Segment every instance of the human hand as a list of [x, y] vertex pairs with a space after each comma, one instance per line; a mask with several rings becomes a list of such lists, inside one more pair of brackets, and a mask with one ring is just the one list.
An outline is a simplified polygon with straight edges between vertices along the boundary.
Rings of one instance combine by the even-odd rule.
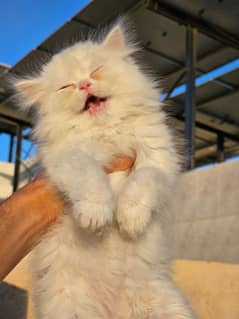
[[[40, 240], [41, 236], [47, 229], [51, 225], [57, 220], [67, 204], [63, 196], [56, 191], [49, 183], [43, 172], [38, 175], [36, 179], [19, 190], [6, 200], [0, 204], [0, 216], [1, 220], [0, 227], [0, 280], [32, 249], [32, 247]], [[115, 156], [115, 160], [104, 168], [105, 172], [109, 174], [116, 171], [128, 170], [131, 169], [134, 163], [134, 158], [118, 155], [120, 156]]]

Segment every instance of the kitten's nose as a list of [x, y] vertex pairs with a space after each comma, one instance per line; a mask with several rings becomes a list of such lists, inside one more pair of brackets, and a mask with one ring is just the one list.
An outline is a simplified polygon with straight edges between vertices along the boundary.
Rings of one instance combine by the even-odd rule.
[[79, 83], [79, 89], [82, 90], [88, 90], [91, 85], [91, 82], [87, 80], [88, 81], [83, 81]]

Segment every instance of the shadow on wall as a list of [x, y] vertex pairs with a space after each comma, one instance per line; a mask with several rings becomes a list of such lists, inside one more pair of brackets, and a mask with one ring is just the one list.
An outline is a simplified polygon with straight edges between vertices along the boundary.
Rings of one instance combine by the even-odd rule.
[[26, 290], [17, 287], [6, 283], [1, 281], [0, 286], [0, 319], [26, 319], [27, 317], [27, 311], [28, 295]]

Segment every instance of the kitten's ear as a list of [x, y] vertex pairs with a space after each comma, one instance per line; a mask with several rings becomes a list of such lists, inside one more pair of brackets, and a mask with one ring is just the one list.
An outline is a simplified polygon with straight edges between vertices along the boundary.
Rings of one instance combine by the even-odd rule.
[[36, 78], [27, 78], [23, 79], [17, 79], [13, 81], [13, 86], [15, 89], [20, 100], [21, 106], [24, 110], [38, 103], [39, 102], [42, 95], [42, 90], [41, 83], [40, 79]]
[[124, 50], [128, 47], [127, 46], [126, 38], [121, 26], [120, 25], [116, 25], [108, 34], [104, 40], [102, 44], [106, 48], [118, 50]]

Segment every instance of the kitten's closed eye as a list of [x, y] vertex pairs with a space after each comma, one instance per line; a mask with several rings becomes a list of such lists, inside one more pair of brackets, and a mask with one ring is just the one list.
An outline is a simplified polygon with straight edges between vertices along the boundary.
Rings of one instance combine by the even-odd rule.
[[57, 91], [59, 91], [70, 87], [75, 88], [76, 88], [76, 85], [74, 83], [71, 83], [64, 85], [57, 89]]
[[98, 80], [100, 77], [101, 73], [100, 73], [102, 70], [104, 66], [102, 65], [99, 66], [93, 70], [90, 74], [90, 78], [95, 79], [93, 80]]
[[[101, 65], [99, 66], [93, 70], [90, 74], [90, 78], [95, 80], [99, 80], [100, 78], [100, 71], [102, 71], [103, 67], [103, 65]], [[66, 84], [58, 88], [57, 91], [64, 90], [64, 89], [72, 87], [72, 88], [76, 88], [76, 84], [74, 83], [68, 83], [70, 84]]]

